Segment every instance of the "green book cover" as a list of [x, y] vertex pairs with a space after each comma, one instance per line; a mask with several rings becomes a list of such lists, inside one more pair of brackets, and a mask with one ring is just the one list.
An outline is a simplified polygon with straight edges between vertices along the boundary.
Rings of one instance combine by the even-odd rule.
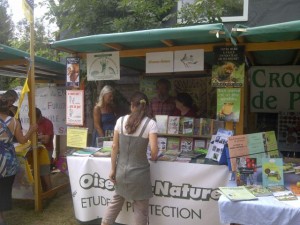
[[217, 110], [216, 115], [217, 113], [217, 119], [222, 121], [226, 121], [239, 122], [240, 112], [241, 91], [240, 88], [218, 88], [217, 91]]

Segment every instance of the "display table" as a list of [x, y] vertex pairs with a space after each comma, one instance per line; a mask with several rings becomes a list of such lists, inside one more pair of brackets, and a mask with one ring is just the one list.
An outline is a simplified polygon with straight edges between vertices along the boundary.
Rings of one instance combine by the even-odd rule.
[[[154, 197], [150, 199], [149, 216], [150, 224], [169, 225], [183, 224], [194, 225], [220, 224], [218, 209], [218, 201], [219, 195], [216, 189], [220, 186], [226, 186], [229, 178], [229, 174], [227, 166], [207, 165], [188, 163], [172, 162], [150, 162]], [[84, 222], [91, 221], [102, 217], [114, 193], [114, 187], [112, 182], [107, 178], [110, 171], [110, 158], [83, 157], [75, 156], [68, 156], [67, 159], [75, 216], [79, 221]], [[125, 202], [122, 210], [116, 222], [124, 224], [133, 224], [132, 207], [131, 202]]]
[[256, 225], [260, 224], [267, 225], [300, 225], [300, 201], [298, 196], [298, 200], [290, 201], [279, 201], [272, 196], [265, 197], [261, 197], [257, 200], [251, 201], [241, 201], [235, 202], [231, 201], [227, 198], [225, 196], [221, 196], [218, 202], [220, 219], [221, 223], [226, 224], [230, 223], [234, 223], [246, 225]]

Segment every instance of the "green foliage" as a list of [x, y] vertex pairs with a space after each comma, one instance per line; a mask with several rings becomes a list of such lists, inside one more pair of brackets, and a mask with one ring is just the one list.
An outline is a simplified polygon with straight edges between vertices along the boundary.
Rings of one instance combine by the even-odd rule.
[[172, 18], [172, 10], [176, 5], [176, 1], [172, 0], [164, 0], [166, 1], [158, 0], [149, 0], [147, 1], [143, 0], [121, 0], [118, 8], [123, 14], [123, 16], [119, 18], [115, 18], [113, 22], [113, 27], [115, 31], [120, 32], [138, 30], [158, 28], [163, 27], [164, 24]]
[[221, 18], [223, 7], [222, 9], [223, 1], [219, 0], [195, 0], [195, 2], [191, 4], [187, 3], [183, 4], [181, 9], [178, 13], [178, 18], [180, 18], [182, 24], [185, 25], [192, 25], [197, 24], [210, 23], [221, 22]]
[[170, 19], [171, 10], [175, 7], [177, 1], [171, 0], [100, 0], [87, 0], [83, 1], [77, 0], [64, 0], [54, 1], [55, 0], [46, 1], [46, 0], [42, 2], [49, 7], [49, 12], [46, 13], [45, 18], [52, 22], [56, 22], [57, 26], [61, 29], [61, 35], [64, 38], [88, 35], [107, 33], [130, 31], [135, 30], [148, 29], [162, 27], [163, 23]]
[[14, 26], [10, 14], [9, 16], [6, 9], [8, 8], [8, 4], [7, 0], [0, 0], [0, 39], [0, 43], [3, 44], [7, 45], [9, 40], [11, 40], [13, 36], [13, 32]]
[[[35, 24], [35, 55], [46, 58], [50, 60], [58, 61], [58, 57], [55, 51], [56, 50], [49, 49], [47, 45], [49, 41], [49, 35], [46, 34], [45, 28], [42, 22], [36, 19]], [[23, 51], [28, 52], [30, 51], [30, 29], [29, 24], [26, 19], [22, 19], [24, 20], [18, 22], [16, 26], [18, 33], [17, 32], [15, 38], [10, 41], [10, 45], [15, 48]]]

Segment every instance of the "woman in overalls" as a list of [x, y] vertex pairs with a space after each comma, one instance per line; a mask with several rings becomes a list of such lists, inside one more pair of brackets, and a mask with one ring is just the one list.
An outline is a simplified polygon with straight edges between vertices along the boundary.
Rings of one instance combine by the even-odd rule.
[[111, 181], [115, 184], [115, 194], [102, 220], [102, 225], [106, 225], [113, 224], [122, 208], [125, 199], [129, 201], [133, 201], [134, 209], [134, 219], [136, 225], [144, 225], [148, 224], [148, 212], [149, 200], [152, 196], [152, 187], [150, 177], [150, 166], [146, 154], [148, 143], [150, 143], [151, 153], [151, 160], [156, 160], [158, 151], [157, 142], [157, 126], [155, 121], [147, 117], [148, 107], [149, 103], [146, 95], [140, 92], [136, 92], [131, 98], [131, 114], [118, 119], [115, 127], [113, 141], [113, 148], [111, 158], [111, 169], [109, 177]]

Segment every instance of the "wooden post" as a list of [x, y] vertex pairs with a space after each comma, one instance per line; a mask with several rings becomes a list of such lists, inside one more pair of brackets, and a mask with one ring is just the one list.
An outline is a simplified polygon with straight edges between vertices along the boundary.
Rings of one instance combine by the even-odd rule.
[[[30, 65], [29, 63], [30, 68], [30, 72], [28, 81], [28, 85], [30, 90], [28, 97], [29, 105], [29, 110], [30, 124], [36, 124], [35, 102], [35, 53], [34, 48], [35, 42], [34, 21], [31, 21], [30, 24]], [[40, 183], [40, 170], [38, 160], [37, 138], [37, 134], [33, 133], [31, 137], [31, 141], [33, 152], [33, 159], [34, 181], [34, 191], [35, 207], [35, 211], [39, 211], [42, 210], [41, 188]]]

